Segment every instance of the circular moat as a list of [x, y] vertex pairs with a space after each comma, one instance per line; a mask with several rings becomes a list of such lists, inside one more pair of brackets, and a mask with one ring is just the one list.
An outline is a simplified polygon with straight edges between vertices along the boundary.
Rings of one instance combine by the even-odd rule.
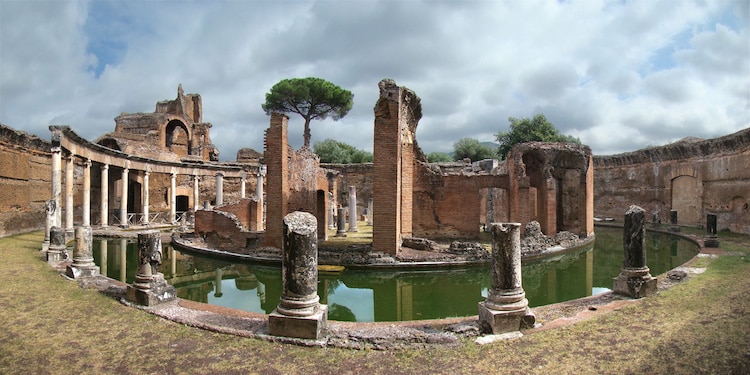
[[[491, 284], [491, 272], [488, 265], [445, 269], [402, 269], [398, 270], [320, 269], [318, 279], [318, 293], [321, 303], [328, 305], [328, 319], [340, 321], [373, 322], [436, 319], [477, 315], [477, 302], [483, 301]], [[183, 299], [258, 313], [270, 313], [277, 307], [282, 291], [281, 270], [279, 266], [258, 265], [246, 262], [218, 260], [174, 250], [171, 246], [165, 244], [161, 269], [167, 281], [176, 288], [177, 296]], [[543, 259], [524, 261], [522, 267], [522, 283], [531, 307], [546, 305], [599, 294], [610, 290], [613, 278], [619, 274], [623, 259], [622, 228], [596, 227], [596, 243], [576, 250]], [[94, 242], [94, 258], [103, 275], [131, 284], [137, 269], [137, 244], [131, 239], [99, 239]], [[649, 231], [646, 236], [647, 262], [653, 276], [661, 274], [686, 262], [698, 253], [700, 247], [687, 239], [663, 233]]]

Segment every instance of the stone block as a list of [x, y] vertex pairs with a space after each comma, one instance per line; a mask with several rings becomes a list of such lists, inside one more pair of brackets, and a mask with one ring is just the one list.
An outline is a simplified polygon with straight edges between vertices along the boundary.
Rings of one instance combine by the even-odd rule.
[[493, 334], [500, 334], [509, 332], [520, 331], [521, 325], [527, 313], [528, 308], [510, 311], [500, 311], [492, 309], [486, 306], [485, 301], [478, 303], [479, 317], [480, 324], [486, 327]]
[[626, 274], [622, 273], [613, 279], [613, 290], [615, 293], [633, 298], [641, 298], [653, 295], [657, 292], [657, 279], [656, 279], [649, 275], [643, 276], [630, 277]]
[[321, 338], [327, 326], [327, 305], [320, 305], [316, 312], [308, 316], [291, 316], [280, 314], [276, 309], [269, 315], [269, 332], [271, 335], [278, 336], [317, 340]]
[[704, 247], [707, 248], [719, 248], [720, 246], [720, 242], [718, 238], [719, 237], [706, 237], [704, 240]]
[[[68, 265], [66, 268], [66, 276], [73, 279], [92, 277], [98, 276], [100, 273], [100, 266], [82, 266]], [[48, 262], [49, 260], [49, 251], [48, 253]]]
[[161, 274], [159, 274], [151, 281], [149, 289], [144, 289], [132, 284], [127, 285], [126, 300], [142, 306], [152, 306], [171, 301], [176, 299], [176, 292], [174, 287], [168, 284]]

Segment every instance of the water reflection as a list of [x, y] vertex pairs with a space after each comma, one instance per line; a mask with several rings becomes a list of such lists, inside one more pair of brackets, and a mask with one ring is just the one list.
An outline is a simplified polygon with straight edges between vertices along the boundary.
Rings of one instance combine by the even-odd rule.
[[[476, 315], [478, 302], [483, 301], [491, 284], [491, 273], [488, 266], [452, 270], [368, 271], [347, 270], [339, 273], [320, 272], [318, 290], [322, 303], [329, 305], [329, 319], [344, 321], [398, 321]], [[169, 283], [175, 287], [179, 298], [268, 314], [275, 309], [281, 296], [281, 273], [279, 268], [221, 261], [181, 253], [165, 245], [162, 272]], [[539, 261], [524, 263], [522, 271], [524, 288], [531, 307], [588, 296], [609, 290], [613, 278], [619, 273], [623, 258], [622, 245], [622, 231], [618, 229], [596, 228], [597, 238], [595, 247]], [[101, 268], [101, 272], [112, 278], [131, 284], [137, 267], [137, 246], [135, 242], [124, 240], [95, 241], [95, 261]], [[685, 262], [697, 252], [696, 246], [687, 241], [664, 235], [647, 233], [647, 261], [653, 275], [664, 272]]]

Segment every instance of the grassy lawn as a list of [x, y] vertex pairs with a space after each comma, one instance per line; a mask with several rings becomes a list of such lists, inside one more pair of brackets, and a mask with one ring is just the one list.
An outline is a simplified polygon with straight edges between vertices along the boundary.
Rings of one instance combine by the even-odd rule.
[[100, 293], [79, 288], [76, 283], [66, 280], [42, 261], [38, 252], [43, 235], [38, 232], [0, 239], [0, 253], [5, 261], [0, 264], [0, 374], [95, 373], [142, 374], [146, 373], [183, 374], [258, 373], [262, 374], [313, 373], [359, 374], [464, 373], [619, 373], [695, 373], [750, 374], [750, 237], [721, 232], [722, 248], [729, 253], [710, 262], [706, 272], [693, 279], [632, 305], [573, 325], [527, 335], [520, 339], [479, 346], [468, 340], [455, 347], [385, 351], [306, 348], [208, 332], [163, 320], [124, 305]]

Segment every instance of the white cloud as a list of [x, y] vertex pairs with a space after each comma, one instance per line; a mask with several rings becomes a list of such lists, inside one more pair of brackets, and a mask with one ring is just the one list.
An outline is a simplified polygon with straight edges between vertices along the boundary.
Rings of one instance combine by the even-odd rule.
[[[175, 97], [178, 84], [203, 96], [204, 120], [213, 123], [212, 136], [225, 160], [233, 159], [238, 147], [261, 149], [268, 118], [259, 107], [268, 89], [281, 78], [318, 75], [354, 92], [355, 104], [348, 116], [337, 122], [329, 120], [312, 124], [313, 141], [332, 138], [372, 150], [373, 108], [378, 95], [377, 82], [386, 76], [414, 90], [422, 99], [424, 115], [418, 129], [418, 141], [425, 151], [450, 151], [454, 141], [465, 136], [492, 141], [496, 132], [508, 130], [508, 117], [530, 117], [541, 111], [562, 131], [580, 138], [598, 153], [615, 153], [669, 142], [687, 136], [709, 137], [727, 134], [750, 125], [750, 52], [747, 2], [638, 1], [634, 2], [587, 1], [419, 2], [374, 1], [260, 2], [0, 2], [0, 122], [48, 138], [48, 124], [66, 123], [89, 140], [114, 128], [114, 118], [121, 112], [152, 112], [157, 101]], [[291, 114], [290, 135], [293, 145], [301, 146], [301, 119]]]

